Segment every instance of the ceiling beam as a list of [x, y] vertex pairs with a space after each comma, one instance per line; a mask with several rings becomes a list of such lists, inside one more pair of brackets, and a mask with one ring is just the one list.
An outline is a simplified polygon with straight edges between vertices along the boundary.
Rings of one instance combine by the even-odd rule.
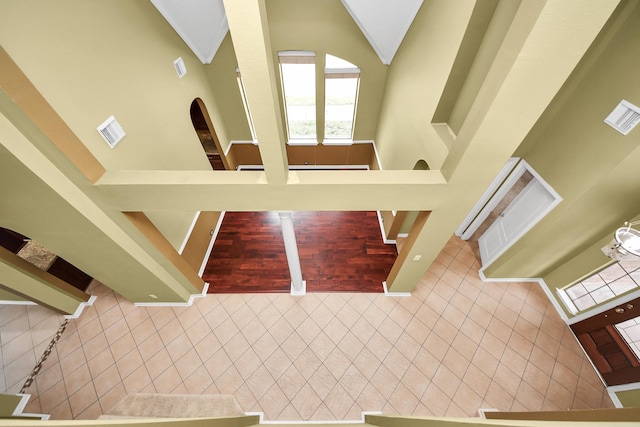
[[266, 11], [265, 0], [223, 0], [236, 56], [241, 73], [247, 101], [251, 115], [268, 184], [283, 185], [287, 182], [288, 166], [285, 144], [285, 136], [280, 105], [280, 98], [277, 87], [276, 70], [271, 49]]
[[334, 210], [431, 210], [437, 208], [443, 199], [446, 184], [439, 171], [290, 171], [287, 184], [282, 186], [269, 185], [265, 172], [248, 171], [234, 172], [189, 171], [119, 171], [107, 172], [94, 186], [96, 193], [114, 208], [123, 211], [174, 210], [213, 211]]

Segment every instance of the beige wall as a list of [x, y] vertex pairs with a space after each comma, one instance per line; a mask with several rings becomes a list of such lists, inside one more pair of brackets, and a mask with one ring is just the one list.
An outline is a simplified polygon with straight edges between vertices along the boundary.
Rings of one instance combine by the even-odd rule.
[[383, 169], [412, 169], [419, 159], [424, 159], [430, 166], [432, 170], [439, 169], [449, 151], [430, 124], [439, 102], [474, 6], [474, 1], [457, 1], [437, 0], [423, 3], [389, 69], [379, 123], [375, 139]]
[[[621, 36], [619, 47], [597, 51], [598, 64], [584, 68], [588, 78], [566, 86], [569, 95], [554, 105], [564, 115], [539, 121], [535, 131], [530, 131], [592, 39], [615, 1], [569, 1], [522, 2], [504, 36], [503, 42], [474, 96], [466, 97], [469, 107], [455, 140], [445, 141], [431, 123], [477, 2], [436, 0], [424, 3], [390, 67], [383, 65], [339, 0], [270, 0], [266, 3], [274, 62], [278, 50], [315, 50], [321, 71], [325, 52], [357, 64], [362, 70], [355, 139], [375, 139], [383, 169], [396, 170], [395, 175], [381, 174], [300, 173], [290, 175], [301, 193], [308, 182], [324, 191], [317, 204], [348, 209], [365, 200], [377, 209], [434, 210], [403, 259], [422, 254], [422, 261], [409, 263], [400, 270], [397, 291], [411, 290], [500, 167], [530, 133], [519, 151], [566, 199], [533, 234], [504, 255], [487, 272], [489, 276], [542, 275], [603, 236], [603, 230], [636, 213], [637, 200], [627, 201], [638, 178], [637, 132], [624, 140], [600, 123], [620, 97], [637, 96], [638, 88], [629, 89], [628, 81], [636, 75], [638, 55], [622, 56], [637, 47], [637, 15]], [[233, 138], [249, 138], [232, 67], [236, 66], [229, 36], [222, 45], [220, 58], [207, 67], [201, 64], [149, 2], [122, 0], [107, 2], [41, 2], [26, 0], [0, 2], [0, 43], [74, 133], [107, 170], [209, 170], [209, 166], [190, 122], [188, 108], [195, 96], [204, 100], [223, 147]], [[64, 257], [134, 301], [142, 301], [150, 292], [171, 299], [183, 299], [194, 288], [163, 254], [114, 208], [131, 198], [152, 210], [146, 213], [174, 249], [179, 246], [196, 211], [190, 210], [206, 205], [196, 184], [167, 201], [164, 195], [175, 174], [147, 175], [163, 196], [137, 188], [125, 178], [122, 193], [88, 185], [54, 149], [46, 153], [84, 195], [63, 193], [77, 190], [64, 181], [49, 182], [39, 164], [30, 161], [38, 177], [27, 171], [9, 156], [6, 161], [35, 186], [20, 194], [12, 186], [3, 189], [13, 202], [33, 208], [26, 214], [17, 210], [11, 220], [16, 230], [49, 244]], [[239, 200], [249, 209], [268, 206], [275, 199], [281, 208], [296, 208], [297, 198], [285, 199], [279, 191], [292, 189], [280, 172], [262, 174], [240, 176], [227, 172], [206, 176], [213, 183], [205, 195], [215, 194], [219, 210]], [[407, 206], [393, 206], [386, 197], [375, 198], [364, 192], [344, 199], [335, 196], [336, 183], [345, 191], [374, 176], [402, 180], [409, 184], [393, 194]], [[128, 136], [114, 149], [109, 149], [94, 128], [112, 113], [124, 127]], [[28, 124], [15, 131], [42, 151], [46, 145], [31, 134], [37, 126]], [[171, 62], [182, 55], [190, 72], [178, 80]], [[47, 213], [37, 211], [21, 194], [47, 201]], [[425, 159], [433, 171], [410, 171], [418, 159]], [[285, 167], [276, 156], [264, 160], [273, 168]], [[282, 141], [273, 139], [260, 146], [274, 151]], [[253, 187], [241, 183], [261, 186], [259, 196], [247, 197]], [[24, 38], [23, 25], [27, 20], [35, 30]], [[409, 196], [419, 183], [422, 198]], [[195, 173], [179, 182], [198, 182]], [[391, 187], [374, 180], [377, 190]], [[232, 190], [220, 184], [237, 181]], [[272, 98], [253, 101], [272, 105]]]
[[[218, 108], [218, 122], [223, 123], [226, 131], [221, 135], [218, 131], [218, 124], [214, 120], [214, 125], [224, 151], [231, 141], [252, 141], [252, 136], [250, 131], [237, 80], [236, 71], [238, 65], [230, 34], [228, 32], [211, 63], [205, 66], [207, 75], [216, 101], [222, 108]], [[214, 114], [210, 110], [210, 115]]]
[[[209, 164], [190, 121], [189, 106], [195, 97], [202, 98], [212, 115], [219, 135], [226, 135], [204, 68], [164, 19], [149, 2], [116, 1], [105, 3], [67, 2], [7, 1], [0, 4], [0, 44], [62, 120], [57, 128], [44, 130], [41, 112], [51, 108], [45, 104], [35, 106], [35, 115], [23, 118], [10, 96], [3, 93], [1, 144], [12, 144], [13, 154], [2, 155], [2, 172], [7, 175], [0, 192], [8, 208], [1, 224], [35, 239], [132, 301], [150, 301], [149, 294], [158, 295], [157, 301], [184, 301], [201, 290], [201, 285], [194, 286], [167, 257], [91, 188], [85, 178], [46, 140], [65, 125], [107, 170], [133, 169], [208, 170]], [[196, 211], [160, 211], [147, 212], [155, 226], [176, 251], [182, 243]], [[113, 149], [108, 147], [95, 128], [113, 113], [128, 135]], [[179, 55], [185, 60], [188, 72], [182, 80], [177, 77], [172, 63]], [[26, 21], [38, 29], [24, 38], [23, 26]]]
[[640, 405], [640, 389], [634, 389], [636, 390], [619, 391], [615, 393], [623, 407], [628, 408], [638, 408]]
[[[637, 53], [640, 45], [640, 4], [632, 2], [623, 5], [617, 16], [590, 51], [562, 91], [517, 152], [559, 193], [564, 200], [529, 232], [485, 270], [487, 277], [545, 277], [553, 287], [564, 286], [607, 264], [610, 260], [600, 252], [600, 247], [611, 239], [614, 231], [626, 220], [637, 216], [640, 200], [637, 184], [640, 180], [640, 168], [636, 167], [640, 159], [640, 131], [635, 130], [625, 137], [602, 122], [622, 98], [640, 106], [640, 85], [629, 84], [640, 72], [640, 57]], [[570, 261], [570, 268], [561, 268]]]
[[[207, 170], [209, 166], [190, 121], [189, 106], [194, 98], [201, 97], [214, 117], [217, 134], [226, 140], [224, 125], [217, 117], [218, 107], [213, 98], [204, 67], [150, 2], [121, 0], [91, 3], [79, 1], [49, 2], [28, 1], [5, 1], [0, 6], [0, 43], [27, 76], [98, 160], [107, 170], [122, 169], [196, 169]], [[149, 215], [176, 249], [182, 242], [195, 212], [171, 213], [155, 212]], [[114, 149], [110, 148], [96, 131], [96, 127], [113, 114], [128, 134]], [[172, 63], [180, 55], [185, 62], [188, 72], [182, 79], [178, 79]], [[37, 29], [24, 38], [25, 22]]]
[[[324, 68], [325, 54], [330, 54], [351, 62], [361, 69], [359, 94], [357, 106], [357, 117], [354, 130], [354, 140], [373, 140], [375, 135], [388, 66], [383, 65], [357, 25], [339, 0], [324, 0], [320, 2], [312, 0], [270, 0], [266, 2], [272, 49], [274, 54], [274, 63], [278, 65], [277, 52], [285, 50], [303, 50], [316, 52], [316, 77], [318, 82], [322, 82], [324, 78]], [[316, 98], [318, 100], [317, 111], [323, 112], [324, 84], [318, 83]], [[324, 124], [320, 120], [317, 124], [319, 132], [318, 137], [322, 141]]]

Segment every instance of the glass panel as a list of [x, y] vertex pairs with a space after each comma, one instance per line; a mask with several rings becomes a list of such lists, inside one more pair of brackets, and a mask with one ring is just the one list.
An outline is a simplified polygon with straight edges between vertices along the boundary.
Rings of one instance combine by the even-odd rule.
[[325, 61], [325, 68], [341, 69], [358, 68], [353, 64], [340, 58], [327, 54]]
[[635, 288], [638, 285], [629, 276], [625, 276], [609, 284], [609, 288], [617, 295], [619, 295]]
[[633, 351], [638, 359], [640, 359], [640, 316], [635, 318], [615, 325], [615, 326], [619, 333], [624, 338], [626, 342]]
[[587, 294], [573, 301], [578, 309], [579, 310], [581, 311], [589, 308], [595, 305], [596, 303], [592, 297], [590, 296], [592, 295]]
[[[614, 264], [579, 282], [563, 289], [566, 294], [580, 312], [596, 305], [638, 288], [640, 281], [640, 270], [634, 270], [634, 265], [637, 265], [637, 261], [633, 260]], [[629, 273], [625, 271], [626, 267], [633, 272]]]
[[282, 63], [281, 65], [287, 120], [289, 135], [289, 139], [305, 139], [316, 138], [316, 97], [315, 64], [295, 63]]
[[359, 78], [326, 78], [325, 83], [325, 139], [352, 139], [356, 97]]

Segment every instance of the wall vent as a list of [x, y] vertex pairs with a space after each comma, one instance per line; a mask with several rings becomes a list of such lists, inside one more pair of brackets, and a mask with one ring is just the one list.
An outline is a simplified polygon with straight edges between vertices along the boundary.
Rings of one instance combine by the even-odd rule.
[[182, 58], [180, 57], [173, 62], [176, 71], [180, 79], [181, 78], [187, 73], [186, 67]]
[[99, 132], [111, 148], [114, 148], [126, 134], [125, 133], [120, 125], [112, 115], [100, 125], [97, 128], [98, 132]]
[[627, 135], [640, 121], [640, 108], [632, 104], [625, 100], [622, 100], [605, 120], [605, 122], [623, 135]]

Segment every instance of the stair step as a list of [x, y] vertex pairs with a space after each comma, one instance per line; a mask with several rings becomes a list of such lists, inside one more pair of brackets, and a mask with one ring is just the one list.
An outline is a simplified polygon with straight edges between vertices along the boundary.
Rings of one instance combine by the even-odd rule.
[[105, 416], [145, 418], [149, 417], [172, 418], [197, 417], [224, 417], [245, 415], [233, 395], [202, 395], [180, 394], [150, 394], [140, 393], [127, 396], [107, 412]]

